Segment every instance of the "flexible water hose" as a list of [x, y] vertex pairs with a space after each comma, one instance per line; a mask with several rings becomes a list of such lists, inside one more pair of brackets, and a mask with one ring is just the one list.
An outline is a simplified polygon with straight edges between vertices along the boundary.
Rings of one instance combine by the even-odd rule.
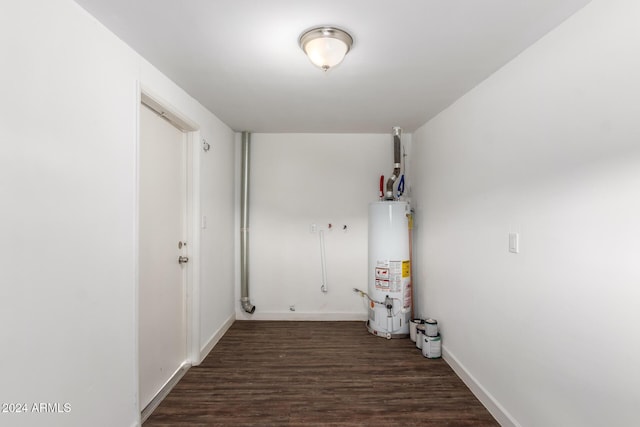
[[405, 175], [403, 174], [400, 179], [397, 189], [397, 197], [399, 198], [403, 195], [405, 188]]

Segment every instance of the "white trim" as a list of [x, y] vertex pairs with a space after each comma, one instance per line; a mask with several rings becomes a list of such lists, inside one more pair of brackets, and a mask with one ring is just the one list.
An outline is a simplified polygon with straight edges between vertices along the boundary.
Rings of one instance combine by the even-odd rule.
[[175, 386], [185, 375], [191, 366], [189, 363], [183, 363], [163, 386], [152, 400], [141, 412], [141, 421], [143, 424], [168, 395]]
[[351, 313], [347, 312], [343, 313], [338, 312], [328, 313], [302, 313], [286, 311], [288, 312], [256, 312], [253, 314], [249, 314], [242, 311], [236, 311], [236, 320], [258, 320], [281, 321], [361, 321], [366, 322], [368, 317], [366, 313]]
[[444, 345], [442, 348], [442, 356], [445, 361], [462, 380], [476, 397], [486, 408], [502, 427], [522, 427], [508, 412], [476, 379]]
[[235, 316], [231, 315], [213, 335], [209, 339], [199, 352], [199, 359], [198, 364], [201, 363], [233, 324], [235, 320]]
[[197, 124], [182, 114], [170, 105], [170, 104], [154, 94], [145, 86], [141, 85], [140, 102], [149, 108], [153, 110], [159, 115], [167, 120], [179, 129], [185, 132], [190, 132], [195, 131], [199, 128]]
[[[182, 311], [182, 328], [185, 334], [184, 348], [185, 356], [183, 364], [189, 362], [189, 350], [192, 339], [191, 332], [191, 324], [189, 321], [192, 309], [191, 297], [193, 261], [192, 263], [191, 237], [192, 227], [190, 223], [191, 205], [191, 170], [192, 164], [189, 133], [185, 132], [182, 128], [178, 128], [182, 131], [181, 143], [182, 141], [182, 157], [181, 161], [183, 168], [181, 188], [185, 191], [183, 202], [185, 207], [182, 227], [182, 231], [180, 239], [184, 239], [187, 244], [182, 253], [191, 259], [185, 266], [181, 266], [182, 274], [182, 300], [183, 304]], [[178, 125], [175, 122], [169, 121], [174, 127]], [[143, 100], [144, 102], [144, 93], [142, 93]]]
[[246, 319], [238, 313], [242, 312], [247, 316], [251, 316], [241, 308], [241, 278], [240, 255], [240, 213], [241, 179], [241, 132], [235, 132], [234, 137], [234, 169], [235, 173], [234, 178], [234, 209], [235, 213], [234, 217], [234, 297], [234, 308], [236, 311], [236, 319]]
[[187, 239], [190, 257], [186, 293], [187, 359], [195, 366], [201, 362], [199, 349], [200, 341], [200, 258], [201, 251], [200, 240], [201, 235], [200, 220], [200, 151], [200, 131], [192, 131], [187, 134], [188, 160], [189, 158], [188, 171], [190, 172], [187, 176], [188, 181], [187, 194], [187, 218], [189, 218], [187, 226]]
[[140, 206], [139, 200], [140, 194], [140, 111], [142, 89], [139, 80], [136, 83], [136, 102], [134, 110], [136, 133], [134, 144], [135, 158], [135, 166], [134, 177], [135, 181], [134, 190], [134, 210], [135, 212], [133, 236], [134, 256], [134, 311], [133, 315], [134, 319], [134, 349], [133, 353], [134, 361], [133, 366], [135, 387], [134, 392], [135, 408], [137, 417], [136, 426], [142, 426], [141, 416], [140, 397], [140, 371], [139, 366], [140, 362], [139, 349], [139, 254], [140, 226], [139, 228]]

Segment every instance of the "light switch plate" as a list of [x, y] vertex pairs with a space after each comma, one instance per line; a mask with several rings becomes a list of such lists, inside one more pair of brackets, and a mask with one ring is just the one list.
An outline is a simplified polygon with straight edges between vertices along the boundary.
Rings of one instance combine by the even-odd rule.
[[519, 234], [517, 233], [509, 233], [509, 252], [514, 253], [519, 253]]

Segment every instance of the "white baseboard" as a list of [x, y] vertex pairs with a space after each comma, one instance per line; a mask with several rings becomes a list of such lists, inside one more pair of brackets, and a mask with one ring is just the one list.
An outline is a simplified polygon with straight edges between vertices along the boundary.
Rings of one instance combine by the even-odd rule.
[[209, 339], [205, 345], [201, 348], [200, 353], [200, 359], [198, 362], [199, 365], [204, 359], [215, 346], [233, 324], [235, 320], [235, 315], [232, 314], [223, 324]]
[[151, 401], [141, 412], [141, 423], [145, 422], [153, 412], [167, 396], [173, 388], [182, 378], [186, 373], [191, 366], [189, 363], [183, 363], [178, 369], [164, 385], [156, 395]]
[[458, 359], [443, 346], [442, 349], [442, 356], [445, 361], [462, 380], [476, 397], [487, 409], [502, 427], [522, 427], [506, 410], [468, 371], [459, 361]]
[[367, 313], [316, 313], [282, 312], [258, 312], [250, 314], [240, 311], [236, 314], [236, 320], [257, 320], [280, 321], [363, 321], [363, 322], [367, 320]]

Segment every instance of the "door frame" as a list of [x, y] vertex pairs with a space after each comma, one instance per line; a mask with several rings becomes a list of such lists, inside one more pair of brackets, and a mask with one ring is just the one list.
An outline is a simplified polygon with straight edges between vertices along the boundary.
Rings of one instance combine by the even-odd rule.
[[136, 113], [136, 183], [135, 206], [136, 213], [135, 226], [135, 299], [134, 306], [135, 320], [134, 371], [136, 388], [135, 397], [138, 415], [146, 408], [140, 408], [139, 359], [139, 291], [140, 282], [139, 271], [139, 244], [140, 234], [139, 220], [140, 208], [139, 204], [140, 190], [140, 109], [143, 104], [150, 108], [185, 133], [186, 169], [186, 212], [185, 223], [189, 260], [185, 267], [184, 288], [185, 337], [186, 359], [182, 367], [158, 395], [158, 402], [155, 397], [148, 406], [148, 414], [157, 406], [188, 368], [201, 362], [199, 345], [200, 325], [200, 222], [200, 157], [199, 142], [201, 138], [198, 124], [138, 81], [137, 88]]

